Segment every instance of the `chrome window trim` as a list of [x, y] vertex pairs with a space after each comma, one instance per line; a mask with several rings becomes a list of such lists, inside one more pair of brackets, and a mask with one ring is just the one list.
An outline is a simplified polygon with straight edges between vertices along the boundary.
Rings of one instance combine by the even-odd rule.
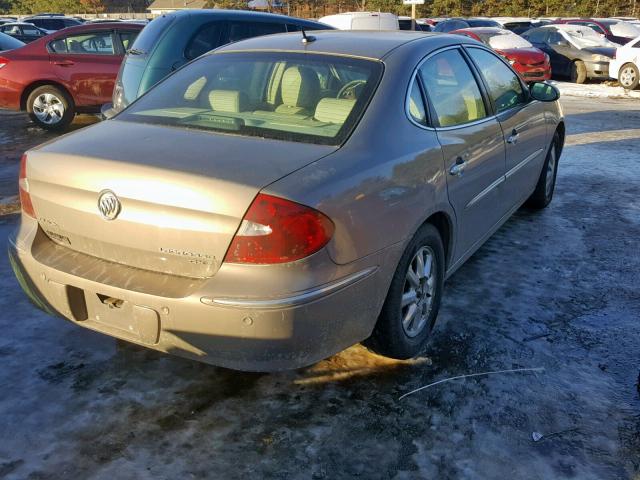
[[[438, 126], [438, 127], [422, 124], [416, 121], [412, 116], [409, 109], [410, 103], [410, 94], [419, 71], [423, 64], [431, 58], [436, 55], [449, 50], [458, 50], [464, 59], [464, 55], [461, 50], [464, 44], [459, 44], [445, 47], [442, 48], [430, 53], [421, 60], [414, 69], [409, 82], [405, 95], [405, 114], [411, 123], [424, 130], [435, 132], [440, 131], [449, 131], [481, 124], [497, 119], [497, 115], [490, 115], [477, 120], [458, 125], [443, 127]], [[424, 105], [427, 112], [429, 111], [428, 105]], [[479, 84], [478, 87], [482, 94], [482, 89]], [[470, 66], [469, 68], [472, 74], [474, 74]], [[428, 91], [424, 93], [428, 96]]]

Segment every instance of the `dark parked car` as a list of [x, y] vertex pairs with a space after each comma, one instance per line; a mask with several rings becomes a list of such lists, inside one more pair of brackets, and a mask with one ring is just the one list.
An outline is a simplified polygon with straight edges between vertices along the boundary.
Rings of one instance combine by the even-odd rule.
[[0, 108], [15, 110], [26, 110], [34, 122], [46, 129], [62, 129], [72, 121], [76, 112], [96, 112], [111, 96], [119, 67], [126, 50], [144, 26], [125, 22], [109, 24], [82, 25], [51, 34], [22, 47], [2, 54], [0, 58]]
[[619, 45], [624, 45], [640, 35], [640, 27], [630, 23], [615, 19], [561, 19], [556, 22], [562, 24], [582, 25], [590, 28], [610, 41]]
[[0, 32], [0, 51], [4, 51], [19, 48], [25, 45], [25, 43], [15, 38]]
[[24, 18], [23, 21], [33, 24], [40, 28], [51, 32], [63, 29], [68, 27], [82, 25], [82, 22], [74, 18], [56, 14], [52, 14], [50, 15], [40, 15]]
[[170, 73], [186, 63], [205, 53], [222, 45], [248, 38], [271, 34], [305, 30], [325, 30], [334, 28], [322, 23], [274, 14], [219, 9], [182, 11], [160, 16], [149, 23], [127, 54], [120, 69], [113, 94], [112, 104], [108, 104], [103, 107], [103, 114], [108, 117], [118, 112]]
[[562, 24], [555, 24], [529, 30], [521, 36], [526, 39], [532, 44], [549, 55], [551, 62], [552, 71], [554, 76], [567, 77], [576, 83], [583, 83], [588, 79], [609, 79], [609, 62], [614, 58], [616, 45], [586, 26]]
[[25, 43], [29, 43], [49, 34], [50, 33], [39, 28], [32, 24], [23, 22], [12, 22], [0, 26], [0, 33], [3, 33], [19, 40]]
[[438, 22], [433, 29], [434, 32], [446, 33], [455, 30], [479, 27], [493, 27], [502, 28], [502, 26], [496, 21], [486, 18], [452, 18]]

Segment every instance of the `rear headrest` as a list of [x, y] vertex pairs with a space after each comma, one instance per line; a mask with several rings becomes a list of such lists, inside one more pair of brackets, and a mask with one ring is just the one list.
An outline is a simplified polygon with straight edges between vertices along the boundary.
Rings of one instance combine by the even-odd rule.
[[308, 108], [312, 107], [315, 103], [320, 91], [320, 85], [318, 77], [314, 70], [308, 67], [302, 67], [294, 66], [286, 69], [282, 77], [281, 94], [283, 104], [292, 107], [297, 107]]
[[343, 124], [346, 120], [353, 108], [356, 102], [355, 99], [322, 98], [318, 103], [315, 111], [314, 118], [319, 121], [328, 123]]
[[244, 112], [248, 110], [248, 103], [246, 95], [242, 92], [231, 90], [211, 90], [208, 97], [211, 108], [215, 111], [234, 113]]

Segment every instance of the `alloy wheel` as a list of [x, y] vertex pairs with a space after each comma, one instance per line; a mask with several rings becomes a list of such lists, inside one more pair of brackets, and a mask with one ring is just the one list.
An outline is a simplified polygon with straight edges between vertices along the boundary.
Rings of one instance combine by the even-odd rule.
[[625, 87], [631, 86], [636, 81], [637, 77], [636, 71], [633, 67], [627, 66], [621, 70], [619, 78], [620, 83]]
[[547, 164], [547, 169], [545, 183], [545, 193], [547, 197], [551, 196], [554, 184], [555, 175], [556, 159], [556, 151], [555, 146], [553, 143], [550, 148], [549, 157]]
[[436, 278], [435, 253], [429, 246], [423, 246], [417, 251], [409, 265], [405, 279], [401, 303], [401, 314], [403, 330], [407, 336], [413, 338], [420, 334], [428, 324], [428, 320], [433, 306]]
[[49, 93], [43, 93], [35, 98], [32, 108], [34, 114], [38, 120], [45, 124], [54, 125], [61, 121], [65, 112], [65, 108], [60, 98], [53, 94]]

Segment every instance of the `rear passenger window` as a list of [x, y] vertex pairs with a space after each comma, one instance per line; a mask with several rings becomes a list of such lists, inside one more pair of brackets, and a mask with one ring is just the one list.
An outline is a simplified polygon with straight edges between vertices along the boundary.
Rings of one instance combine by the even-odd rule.
[[470, 48], [467, 50], [480, 71], [487, 85], [489, 92], [489, 96], [495, 107], [497, 114], [523, 104], [528, 101], [518, 76], [497, 57], [493, 54], [487, 51], [476, 48]]
[[192, 39], [188, 44], [185, 50], [185, 57], [189, 60], [196, 58], [205, 53], [220, 46], [222, 40], [223, 24], [219, 22], [214, 22], [203, 27]]
[[229, 42], [233, 42], [253, 37], [286, 32], [285, 24], [281, 23], [246, 22], [229, 22]]
[[451, 49], [435, 55], [427, 60], [420, 68], [419, 72], [428, 96], [434, 108], [434, 112], [439, 126], [446, 127], [460, 125], [481, 119], [487, 116], [486, 111], [480, 90], [468, 64], [457, 49]]
[[412, 119], [421, 124], [426, 124], [426, 112], [424, 103], [421, 91], [418, 83], [416, 79], [413, 83], [409, 96], [408, 101], [408, 107], [409, 113]]
[[125, 52], [129, 49], [130, 49], [135, 39], [138, 34], [138, 32], [132, 31], [120, 31], [119, 34], [120, 39], [124, 48]]
[[55, 53], [81, 54], [102, 55], [113, 55], [115, 54], [111, 33], [107, 31], [101, 32], [73, 35], [60, 39], [54, 41], [49, 44], [49, 48]]

